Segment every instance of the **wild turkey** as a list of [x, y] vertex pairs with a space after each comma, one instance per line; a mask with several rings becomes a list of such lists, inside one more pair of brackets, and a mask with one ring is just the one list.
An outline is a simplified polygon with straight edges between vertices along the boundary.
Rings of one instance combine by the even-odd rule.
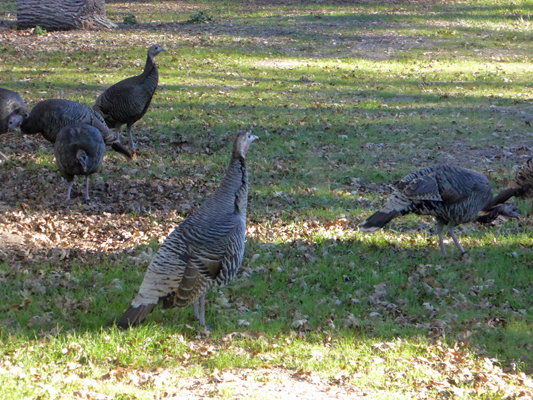
[[137, 325], [144, 320], [161, 298], [165, 307], [183, 307], [193, 302], [195, 314], [201, 325], [205, 327], [205, 294], [210, 285], [225, 285], [234, 278], [237, 273], [243, 258], [245, 244], [248, 180], [245, 159], [246, 153], [252, 141], [258, 138], [250, 132], [244, 132], [237, 135], [234, 142], [232, 157], [224, 178], [219, 188], [199, 209], [180, 224], [169, 236], [162, 245], [148, 268], [138, 294], [129, 308], [118, 321], [117, 325], [122, 328]]
[[89, 176], [97, 171], [101, 166], [105, 152], [105, 144], [101, 133], [96, 127], [86, 124], [73, 124], [62, 128], [57, 135], [54, 147], [54, 151], [56, 162], [58, 169], [62, 175], [68, 182], [67, 199], [69, 201], [73, 183], [74, 175], [84, 175], [86, 178], [85, 199], [89, 201]]
[[[442, 254], [446, 257], [446, 250], [443, 239], [443, 225], [448, 225], [449, 233], [461, 253], [465, 252], [454, 232], [454, 226], [478, 219], [478, 213], [492, 198], [492, 192], [490, 183], [487, 177], [477, 172], [463, 168], [449, 165], [436, 165], [411, 173], [396, 184], [396, 190], [382, 208], [364, 221], [358, 228], [364, 232], [373, 232], [383, 227], [395, 217], [412, 213], [435, 216], [437, 221], [437, 231]], [[492, 222], [499, 215], [518, 218], [519, 214], [514, 206], [502, 205], [493, 209], [490, 215], [480, 218], [479, 222], [486, 223]]]
[[[23, 101], [19, 94], [13, 91], [1, 88], [0, 89], [0, 134], [6, 133], [12, 131], [18, 127], [19, 127], [25, 117], [27, 117], [28, 113]], [[4, 154], [0, 152], [0, 157], [1, 157], [7, 160], [7, 158]]]
[[104, 118], [109, 127], [113, 128], [119, 131], [122, 125], [127, 124], [127, 130], [130, 140], [131, 149], [135, 152], [135, 146], [132, 135], [132, 127], [134, 123], [141, 119], [147, 111], [158, 84], [159, 75], [155, 60], [156, 55], [166, 50], [157, 45], [152, 45], [149, 49], [144, 70], [142, 74], [122, 80], [105, 90], [97, 99], [93, 109], [99, 112]]
[[496, 207], [504, 203], [512, 197], [517, 197], [523, 199], [528, 199], [533, 197], [533, 158], [527, 161], [525, 166], [518, 172], [514, 180], [509, 183], [506, 189], [502, 191], [487, 204], [480, 213], [481, 216], [489, 212]]
[[109, 145], [116, 151], [131, 159], [132, 155], [120, 142], [112, 133], [107, 126], [101, 115], [86, 106], [75, 101], [60, 99], [47, 99], [36, 104], [31, 111], [28, 118], [23, 121], [21, 127], [22, 134], [34, 134], [41, 133], [44, 138], [50, 142], [55, 143], [57, 135], [62, 128], [69, 125], [78, 123], [87, 124], [95, 127], [100, 131], [106, 145]]

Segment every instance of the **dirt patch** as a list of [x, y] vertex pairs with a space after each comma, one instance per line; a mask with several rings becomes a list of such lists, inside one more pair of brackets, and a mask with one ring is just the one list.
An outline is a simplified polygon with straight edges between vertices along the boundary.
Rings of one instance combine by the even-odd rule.
[[[130, 44], [132, 33], [140, 33], [135, 38], [136, 45], [148, 46], [153, 43], [159, 42], [169, 49], [178, 48], [184, 44], [188, 46], [205, 45], [220, 39], [226, 40], [231, 39], [232, 46], [238, 48], [245, 46], [247, 50], [262, 53], [274, 50], [288, 56], [299, 57], [311, 57], [322, 59], [342, 56], [378, 60], [390, 59], [408, 49], [427, 47], [437, 48], [448, 39], [433, 38], [429, 44], [428, 39], [417, 35], [400, 35], [393, 30], [399, 27], [390, 25], [388, 32], [373, 32], [376, 26], [370, 21], [359, 21], [350, 17], [330, 18], [326, 15], [315, 20], [308, 20], [309, 12], [299, 10], [284, 16], [296, 19], [288, 26], [279, 26], [268, 19], [242, 23], [237, 20], [220, 19], [210, 24], [193, 24], [186, 21], [161, 21], [143, 22], [132, 26], [121, 23], [123, 15], [163, 12], [169, 14], [193, 12], [201, 7], [178, 2], [165, 2], [159, 5], [139, 2], [132, 3], [113, 3], [109, 7], [117, 16], [113, 21], [120, 26], [114, 30], [115, 40], [108, 47], [122, 47]], [[25, 54], [30, 50], [35, 50], [51, 52], [62, 51], [69, 53], [81, 51], [90, 51], [99, 52], [103, 50], [99, 40], [107, 40], [105, 32], [87, 31], [50, 32], [45, 35], [33, 35], [31, 30], [19, 31], [11, 29], [14, 21], [0, 21], [0, 41], [10, 48]], [[257, 8], [265, 8], [266, 2], [246, 2], [244, 6], [251, 7], [250, 12]], [[347, 1], [317, 2], [326, 5], [351, 5], [356, 7], [364, 3], [351, 4]], [[280, 2], [279, 5], [301, 5], [301, 2]], [[414, 3], [402, 1], [397, 4], [408, 4]]]
[[[296, 371], [279, 368], [263, 368], [254, 370], [246, 369], [220, 372], [216, 371], [209, 376], [201, 378], [178, 378], [176, 383], [166, 386], [170, 382], [174, 380], [171, 371], [162, 369], [152, 373], [138, 373], [134, 371], [123, 373], [125, 380], [150, 382], [161, 389], [165, 386], [165, 393], [164, 398], [183, 400], [199, 400], [209, 398], [214, 398], [286, 400], [298, 399], [315, 400], [335, 400], [340, 399], [347, 400], [368, 399], [377, 398], [377, 392], [372, 393], [367, 390], [362, 390], [351, 384], [345, 382], [344, 378], [336, 379], [323, 379], [310, 372]], [[87, 390], [79, 390], [72, 393], [75, 399], [112, 399], [112, 396]], [[113, 381], [118, 375], [112, 373], [104, 375], [105, 379]], [[84, 386], [92, 386], [89, 382]], [[79, 383], [85, 383], [82, 378]]]
[[281, 400], [298, 399], [318, 400], [349, 399], [367, 399], [375, 397], [351, 384], [346, 384], [339, 381], [323, 379], [311, 373], [296, 372], [276, 368], [268, 369], [236, 371], [236, 374], [230, 373], [215, 374], [211, 378], [197, 379], [185, 379], [176, 394], [179, 399], [198, 400], [208, 397], [216, 397], [222, 394], [226, 394], [236, 399], [277, 399]]

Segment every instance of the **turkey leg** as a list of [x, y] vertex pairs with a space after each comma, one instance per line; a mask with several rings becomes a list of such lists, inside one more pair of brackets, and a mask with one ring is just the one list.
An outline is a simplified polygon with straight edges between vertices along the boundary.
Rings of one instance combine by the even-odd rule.
[[203, 295], [193, 302], [193, 309], [195, 317], [197, 318], [201, 326], [205, 327], [205, 292]]
[[464, 248], [461, 245], [454, 231], [454, 226], [452, 225], [450, 225], [449, 229], [449, 233], [453, 240], [459, 250], [461, 254], [464, 254], [465, 252]]

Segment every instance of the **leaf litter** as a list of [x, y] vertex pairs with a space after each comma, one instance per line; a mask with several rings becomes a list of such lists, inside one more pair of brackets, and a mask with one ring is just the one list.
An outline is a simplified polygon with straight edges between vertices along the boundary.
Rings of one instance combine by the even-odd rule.
[[[201, 203], [205, 195], [214, 186], [204, 181], [188, 195], [174, 199], [171, 193], [180, 193], [198, 180], [187, 176], [169, 179], [136, 178], [134, 173], [122, 180], [116, 179], [97, 180], [91, 184], [95, 200], [87, 204], [75, 199], [66, 206], [62, 200], [64, 187], [56, 172], [47, 167], [25, 173], [23, 167], [42, 164], [36, 157], [28, 154], [41, 148], [26, 139], [3, 134], [2, 144], [20, 164], [16, 171], [0, 170], [0, 186], [13, 189], [0, 192], [0, 209], [4, 218], [0, 223], [0, 260], [22, 268], [48, 262], [67, 272], [74, 263], [90, 264], [98, 261], [126, 257], [134, 263], [147, 264], [153, 255], [151, 248], [141, 251], [135, 250], [154, 241], [161, 243], [175, 226]], [[404, 313], [405, 299], [391, 299], [386, 282], [374, 286], [374, 293], [360, 293], [356, 296], [373, 305], [373, 312], [362, 318], [349, 313], [343, 319], [347, 327], [358, 327], [384, 315], [394, 315], [398, 324], [426, 329], [435, 342], [423, 345], [427, 355], [403, 361], [411, 368], [423, 370], [432, 378], [415, 381], [416, 398], [434, 398], [436, 393], [448, 397], [500, 394], [509, 398], [529, 398], [533, 396], [531, 379], [522, 372], [504, 371], [494, 359], [481, 357], [473, 358], [468, 346], [458, 345], [447, 348], [437, 342], [446, 332], [448, 321], [438, 318], [440, 311], [435, 302], [427, 301], [422, 304], [429, 314], [429, 322]], [[191, 379], [182, 378], [176, 384], [183, 389], [173, 392], [167, 391], [164, 397], [193, 395], [217, 397], [229, 388], [244, 398], [260, 390], [281, 398], [293, 398], [294, 393], [310, 398], [357, 398], [380, 393], [363, 393], [353, 385], [366, 372], [341, 372], [333, 379], [322, 378], [311, 370], [301, 369], [292, 371], [284, 366], [268, 366], [247, 370], [215, 370], [208, 376]], [[351, 228], [345, 218], [325, 221], [311, 220], [294, 224], [257, 220], [249, 225], [248, 237], [266, 243], [289, 242], [301, 253], [304, 259], [311, 263], [328, 254], [316, 254], [311, 238], [319, 236], [339, 237], [350, 235]], [[22, 54], [29, 48], [53, 52], [99, 51], [100, 47], [94, 40], [102, 37], [96, 32], [51, 33], [41, 36], [3, 30], [0, 35], [3, 44]], [[165, 387], [167, 382], [172, 382], [172, 370], [164, 368], [145, 370], [117, 366], [102, 374], [99, 380], [103, 382], [116, 382], [124, 385]], [[182, 24], [139, 24], [135, 44], [146, 46], [154, 41], [172, 42], [180, 39], [192, 45], [201, 43], [198, 33], [206, 27], [189, 27], [184, 31]], [[428, 266], [420, 266], [407, 277], [409, 287], [425, 295], [430, 294], [440, 300], [450, 294], [432, 276]], [[43, 293], [48, 283], [74, 289], [77, 283], [59, 275], [50, 283], [36, 275], [25, 283], [22, 301], [9, 306], [14, 310], [21, 310], [31, 305], [31, 293]], [[484, 157], [495, 163], [501, 162], [501, 148], [495, 148], [492, 153], [477, 146], [465, 146], [459, 140], [451, 153], [456, 161], [467, 162]], [[190, 348], [185, 365], [213, 354], [213, 343], [197, 340]], [[74, 309], [91, 307], [90, 300], [83, 302], [64, 295], [53, 300], [59, 310], [67, 315]], [[374, 365], [384, 364], [401, 342], [386, 342], [375, 345]], [[312, 330], [307, 317], [297, 310], [291, 315], [294, 332], [300, 333]], [[504, 157], [524, 157], [530, 150], [526, 142], [504, 149]], [[264, 31], [271, 44], [282, 46], [295, 41], [284, 38], [283, 30]], [[7, 359], [0, 364], [0, 374], [19, 378], [24, 373]], [[78, 379], [91, 387], [92, 382], [70, 373], [81, 368], [79, 363], [65, 365], [65, 383]], [[30, 320], [27, 326], [36, 327], [53, 323], [51, 314], [45, 313]], [[79, 398], [111, 398], [98, 392], [84, 389], [72, 393]], [[387, 371], [388, 385], [401, 387], [403, 375], [395, 371]], [[107, 168], [114, 176], [122, 168], [121, 163], [109, 155]], [[118, 34], [110, 46], [119, 48], [133, 39], [128, 35]], [[235, 33], [227, 26], [221, 24], [207, 27], [213, 34]], [[375, 51], [377, 42], [388, 48], [391, 44], [375, 34], [367, 48]], [[492, 286], [488, 283], [484, 285], [472, 285], [470, 294], [476, 295]], [[468, 307], [473, 303], [457, 295], [454, 308]], [[243, 274], [270, 271], [262, 266], [251, 268], [243, 265]], [[491, 318], [486, 321], [487, 326], [500, 326], [506, 323], [505, 318]], [[281, 207], [282, 196], [274, 196], [271, 206]], [[467, 344], [470, 332], [465, 330], [459, 338]], [[263, 45], [264, 38], [251, 38], [249, 43]], [[56, 389], [43, 385], [43, 390], [52, 395]], [[251, 31], [255, 28], [242, 28], [243, 37]], [[290, 276], [291, 284], [298, 283], [298, 276]], [[243, 328], [250, 324], [246, 319], [240, 319]], [[369, 190], [384, 191], [377, 184], [375, 188], [368, 186]], [[313, 358], [319, 359], [324, 356], [315, 351]], [[273, 60], [271, 65], [279, 67], [279, 61]], [[330, 388], [341, 385], [338, 392]], [[286, 255], [278, 253], [280, 261]], [[405, 42], [409, 47], [416, 43]], [[508, 306], [511, 312], [520, 313]]]

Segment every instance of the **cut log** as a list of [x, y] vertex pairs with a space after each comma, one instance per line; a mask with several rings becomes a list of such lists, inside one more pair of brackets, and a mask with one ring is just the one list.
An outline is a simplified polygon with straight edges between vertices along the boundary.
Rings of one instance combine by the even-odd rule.
[[18, 0], [17, 17], [17, 25], [18, 29], [24, 29], [33, 28], [39, 26], [46, 30], [96, 29], [108, 28], [107, 29], [115, 28], [117, 25], [111, 21], [106, 17], [105, 6], [105, 0]]

